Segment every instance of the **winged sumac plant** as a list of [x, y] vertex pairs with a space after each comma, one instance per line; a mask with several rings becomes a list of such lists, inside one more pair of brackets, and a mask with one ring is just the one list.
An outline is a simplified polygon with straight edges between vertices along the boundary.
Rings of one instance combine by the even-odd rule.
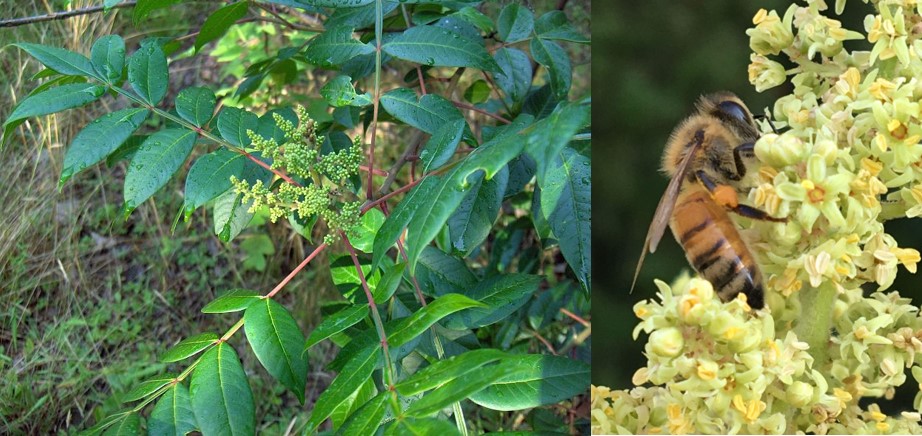
[[[186, 173], [182, 215], [188, 222], [199, 208], [211, 207], [215, 233], [226, 243], [240, 233], [259, 209], [267, 210], [271, 221], [285, 221], [308, 241], [320, 221], [324, 240], [271, 291], [231, 289], [201, 309], [206, 313], [242, 313], [238, 321], [221, 334], [208, 332], [190, 335], [161, 355], [176, 371], [147, 380], [119, 398], [130, 405], [97, 423], [90, 432], [181, 434], [196, 430], [206, 435], [254, 434], [259, 426], [247, 374], [238, 355], [239, 330], [263, 368], [304, 405], [309, 355], [316, 344], [329, 340], [341, 348], [327, 369], [338, 374], [310, 407], [310, 417], [296, 428], [303, 433], [331, 430], [344, 434], [466, 434], [469, 429], [482, 430], [481, 411], [519, 411], [528, 424], [500, 423], [489, 429], [522, 428], [586, 431], [589, 421], [563, 417], [588, 390], [588, 322], [578, 315], [587, 313], [590, 282], [590, 99], [570, 100], [571, 60], [561, 43], [589, 43], [558, 9], [539, 16], [518, 3], [323, 0], [226, 3], [206, 18], [191, 51], [197, 52], [241, 21], [270, 12], [277, 22], [307, 14], [317, 18], [317, 28], [284, 27], [308, 42], [284, 47], [249, 67], [234, 99], [221, 101], [208, 87], [180, 89], [171, 108], [163, 102], [169, 91], [170, 54], [180, 46], [175, 39], [154, 37], [140, 42], [129, 56], [124, 38], [114, 34], [97, 40], [88, 55], [30, 43], [15, 44], [46, 66], [45, 82], [18, 105], [4, 124], [6, 137], [25, 119], [113, 98], [118, 109], [87, 124], [67, 146], [60, 185], [103, 160], [129, 159], [123, 190], [125, 219], [197, 156]], [[330, 254], [331, 276], [343, 300], [305, 337], [293, 315], [272, 297], [324, 250]], [[297, 104], [279, 104], [259, 114], [240, 106], [282, 64], [290, 82], [310, 70], [325, 104], [322, 123]], [[138, 1], [136, 23], [151, 11], [176, 2]]]

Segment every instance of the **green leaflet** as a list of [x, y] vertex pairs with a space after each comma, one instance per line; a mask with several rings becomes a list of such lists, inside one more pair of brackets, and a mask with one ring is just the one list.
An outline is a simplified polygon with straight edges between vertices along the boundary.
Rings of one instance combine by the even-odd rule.
[[124, 395], [121, 399], [122, 402], [130, 402], [142, 399], [152, 394], [161, 388], [169, 384], [175, 379], [176, 375], [171, 373], [167, 373], [146, 380], [137, 385], [130, 391]]
[[507, 42], [514, 42], [522, 40], [528, 37], [531, 33], [534, 27], [534, 14], [525, 6], [516, 3], [512, 3], [505, 6], [500, 13], [497, 22], [497, 28], [498, 34], [501, 40]]
[[336, 67], [357, 56], [373, 53], [375, 49], [372, 45], [363, 43], [353, 38], [353, 28], [342, 26], [328, 29], [311, 41], [304, 52], [305, 57], [311, 64], [326, 68]]
[[105, 78], [107, 83], [116, 83], [121, 80], [125, 61], [125, 43], [121, 36], [117, 35], [108, 35], [100, 38], [93, 44], [91, 51], [91, 61], [96, 71], [100, 77]]
[[591, 162], [589, 158], [580, 154], [570, 147], [564, 147], [551, 163], [557, 170], [548, 172], [540, 193], [541, 211], [557, 239], [562, 253], [586, 291], [591, 290]]
[[202, 87], [190, 87], [184, 89], [177, 95], [175, 103], [176, 110], [179, 116], [198, 127], [202, 127], [212, 118], [216, 103], [216, 98], [214, 94], [210, 89]]
[[73, 108], [82, 106], [98, 99], [105, 93], [105, 87], [88, 83], [74, 83], [57, 86], [36, 94], [31, 95], [19, 103], [10, 115], [4, 122], [4, 127], [15, 125], [27, 118], [50, 114]]
[[104, 78], [98, 76], [94, 67], [91, 61], [83, 55], [64, 49], [36, 44], [26, 43], [18, 43], [14, 45], [24, 50], [34, 57], [45, 66], [61, 74], [79, 76], [94, 77], [104, 81]]
[[220, 343], [204, 354], [191, 375], [190, 389], [192, 408], [200, 429], [204, 435], [253, 435], [255, 431], [255, 411], [253, 398], [246, 375], [234, 349], [226, 343]]
[[261, 298], [261, 294], [257, 291], [246, 289], [233, 289], [223, 294], [211, 302], [200, 310], [204, 313], [223, 313], [234, 312], [244, 310]]
[[447, 436], [460, 435], [458, 430], [449, 420], [434, 418], [419, 418], [406, 417], [393, 421], [389, 424], [384, 433], [385, 436], [400, 435], [422, 436], [433, 435]]
[[530, 42], [530, 50], [535, 61], [545, 67], [549, 73], [551, 90], [558, 99], [566, 99], [570, 89], [572, 77], [572, 69], [569, 57], [564, 49], [554, 42], [540, 38], [533, 38]]
[[539, 355], [517, 355], [500, 363], [506, 366], [517, 369], [515, 373], [505, 377], [471, 396], [472, 401], [490, 409], [506, 411], [518, 410], [556, 403], [587, 391], [590, 383], [590, 368], [588, 364], [561, 356]]
[[155, 106], [162, 100], [166, 93], [168, 85], [168, 67], [166, 57], [161, 47], [157, 43], [145, 41], [130, 58], [128, 64], [128, 79], [132, 87], [143, 100], [149, 104]]
[[246, 158], [243, 154], [232, 152], [224, 147], [213, 152], [198, 158], [188, 172], [185, 184], [183, 209], [188, 216], [196, 209], [232, 187], [230, 176], [239, 176], [244, 172]]
[[324, 318], [324, 319], [311, 333], [304, 346], [305, 349], [309, 348], [325, 339], [345, 330], [368, 316], [369, 312], [369, 307], [365, 304], [350, 306]]
[[257, 116], [247, 111], [233, 107], [225, 107], [218, 116], [217, 123], [218, 130], [223, 138], [235, 146], [240, 147], [246, 147], [252, 142], [246, 133], [247, 130], [257, 131], [259, 120]]
[[244, 313], [244, 327], [247, 338], [259, 361], [270, 374], [293, 392], [302, 404], [304, 403], [304, 393], [308, 368], [307, 355], [302, 351], [305, 340], [296, 321], [283, 306], [271, 299], [267, 298], [251, 304]]
[[414, 26], [399, 34], [382, 46], [382, 50], [395, 57], [428, 66], [467, 67], [472, 67], [487, 71], [497, 71], [499, 67], [483, 46], [447, 29], [431, 26]]
[[126, 216], [139, 205], [149, 198], [164, 185], [182, 165], [192, 150], [197, 134], [193, 131], [182, 129], [165, 129], [155, 133], [146, 139], [134, 155], [126, 173], [123, 193], [124, 197], [124, 208]]
[[223, 36], [232, 25], [246, 14], [249, 2], [245, 1], [232, 3], [218, 9], [209, 15], [200, 29], [195, 41], [194, 46], [196, 52], [200, 50], [202, 46]]
[[431, 326], [446, 316], [464, 309], [475, 307], [484, 307], [484, 304], [459, 294], [446, 294], [436, 299], [424, 307], [407, 317], [395, 321], [393, 326], [386, 331], [389, 344], [395, 348], [411, 341], [424, 332]]
[[350, 358], [328, 388], [318, 398], [307, 425], [307, 432], [315, 430], [320, 424], [330, 416], [336, 406], [347, 399], [353, 393], [366, 381], [382, 358], [380, 343], [374, 343], [360, 349]]
[[173, 362], [182, 360], [192, 356], [198, 353], [212, 345], [219, 339], [218, 335], [213, 333], [204, 333], [184, 339], [172, 347], [160, 357], [162, 362]]
[[524, 274], [504, 274], [489, 277], [467, 292], [466, 295], [484, 304], [484, 306], [470, 309], [457, 313], [444, 321], [443, 325], [448, 328], [460, 330], [481, 327], [493, 324], [505, 318], [520, 308], [537, 289], [542, 277]]
[[90, 123], [76, 135], [66, 151], [62, 172], [59, 183], [60, 187], [75, 174], [103, 159], [118, 148], [141, 124], [149, 116], [149, 111], [141, 108], [130, 108], [106, 114]]
[[195, 418], [188, 389], [182, 384], [177, 384], [162, 395], [151, 412], [148, 422], [148, 436], [182, 436], [198, 428]]

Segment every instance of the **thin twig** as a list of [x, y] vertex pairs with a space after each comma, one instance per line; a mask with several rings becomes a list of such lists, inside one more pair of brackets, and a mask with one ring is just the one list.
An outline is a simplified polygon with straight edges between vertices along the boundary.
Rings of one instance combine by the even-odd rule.
[[484, 110], [468, 104], [458, 101], [452, 100], [452, 103], [457, 107], [473, 111], [494, 119], [499, 121], [505, 124], [511, 124], [511, 121], [499, 115], [493, 114]]
[[263, 298], [271, 298], [293, 279], [302, 269], [327, 247], [326, 242], [317, 247], [292, 271], [271, 291]]
[[410, 144], [388, 171], [387, 177], [380, 188], [379, 187], [378, 195], [382, 195], [387, 194], [390, 188], [404, 164], [409, 161], [409, 156], [413, 155], [421, 142], [423, 132], [419, 130], [416, 130], [413, 137], [410, 142]]
[[[15, 27], [34, 23], [64, 19], [76, 16], [96, 13], [106, 10], [104, 6], [100, 5], [67, 11], [58, 11], [42, 15], [4, 20], [0, 20], [0, 28], [7, 27]], [[133, 0], [113, 5], [110, 9], [133, 7], [137, 2]]]

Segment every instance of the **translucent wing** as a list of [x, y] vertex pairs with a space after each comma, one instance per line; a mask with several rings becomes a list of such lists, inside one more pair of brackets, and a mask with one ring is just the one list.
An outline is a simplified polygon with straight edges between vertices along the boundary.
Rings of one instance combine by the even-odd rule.
[[632, 282], [631, 291], [632, 292], [647, 253], [653, 253], [657, 247], [670, 220], [675, 203], [679, 193], [681, 185], [687, 174], [690, 164], [702, 142], [702, 138], [697, 135], [689, 146], [689, 150], [681, 162], [669, 183], [658, 205], [647, 234], [642, 252], [636, 268], [634, 278]]

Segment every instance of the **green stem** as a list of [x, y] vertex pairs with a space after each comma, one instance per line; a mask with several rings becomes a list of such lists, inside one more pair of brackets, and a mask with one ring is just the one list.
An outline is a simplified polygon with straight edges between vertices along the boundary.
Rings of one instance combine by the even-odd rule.
[[818, 288], [806, 288], [799, 291], [803, 315], [794, 329], [799, 340], [806, 342], [809, 346], [809, 351], [814, 359], [813, 369], [820, 369], [828, 362], [827, 350], [831, 332], [833, 308], [837, 293], [833, 284], [825, 283]]

